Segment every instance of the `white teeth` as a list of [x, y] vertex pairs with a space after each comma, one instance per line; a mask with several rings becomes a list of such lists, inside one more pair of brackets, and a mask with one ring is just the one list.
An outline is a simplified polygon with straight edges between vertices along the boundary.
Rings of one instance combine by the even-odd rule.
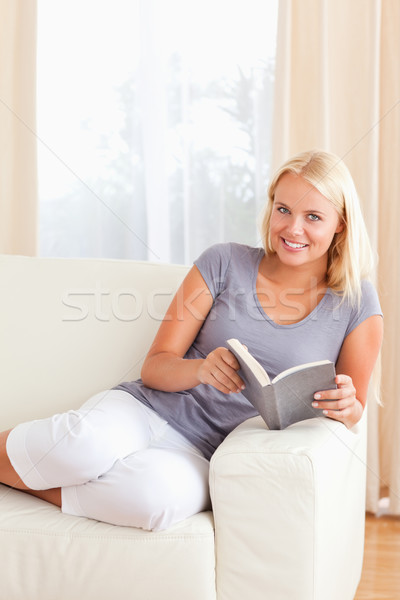
[[308, 244], [303, 244], [290, 242], [286, 239], [284, 240], [287, 245], [292, 248], [302, 248], [306, 246]]

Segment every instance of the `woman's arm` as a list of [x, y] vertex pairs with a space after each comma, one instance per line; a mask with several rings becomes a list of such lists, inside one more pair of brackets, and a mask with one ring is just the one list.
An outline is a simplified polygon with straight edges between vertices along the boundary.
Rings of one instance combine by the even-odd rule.
[[[324, 410], [324, 414], [334, 419], [341, 421], [348, 427], [352, 427], [360, 420], [366, 403], [368, 387], [373, 368], [377, 359], [383, 338], [383, 320], [381, 316], [377, 315], [368, 318], [355, 328], [344, 340], [336, 366], [337, 375], [336, 380], [338, 389], [318, 392], [315, 396], [317, 403], [312, 404]], [[332, 402], [322, 402], [326, 399], [335, 400]]]
[[236, 372], [239, 366], [233, 354], [227, 348], [217, 348], [204, 359], [184, 359], [183, 357], [195, 339], [213, 305], [213, 298], [198, 268], [194, 266], [187, 275], [175, 296], [167, 312], [147, 355], [142, 368], [141, 375], [144, 384], [148, 387], [165, 391], [180, 391], [192, 388], [201, 383], [207, 383], [226, 393], [239, 391], [243, 383]]

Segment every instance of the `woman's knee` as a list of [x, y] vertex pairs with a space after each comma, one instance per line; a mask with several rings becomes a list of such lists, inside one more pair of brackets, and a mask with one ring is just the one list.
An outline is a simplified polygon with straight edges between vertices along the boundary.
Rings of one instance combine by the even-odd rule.
[[[75, 411], [70, 411], [64, 415], [53, 417], [54, 427], [60, 429], [54, 437], [54, 444], [49, 453], [49, 463], [53, 463], [60, 470], [60, 475], [71, 478], [71, 481], [82, 483], [98, 477], [110, 469], [117, 458], [110, 434], [104, 435], [103, 428], [97, 428], [86, 415]], [[115, 433], [116, 442], [114, 446], [117, 446], [117, 434]]]
[[91, 398], [78, 410], [73, 410], [48, 418], [21, 424], [11, 432], [10, 451], [13, 457], [13, 466], [18, 464], [20, 470], [16, 469], [25, 484], [32, 489], [42, 490], [52, 487], [64, 487], [78, 485], [97, 478], [107, 472], [117, 460], [123, 458], [136, 451], [147, 447], [151, 439], [151, 431], [147, 416], [138, 402], [132, 401], [130, 394], [112, 390], [98, 394]]
[[47, 419], [39, 420], [19, 425], [10, 433], [8, 446], [15, 465], [20, 465], [18, 472], [24, 482], [29, 487], [33, 489], [42, 489], [82, 484], [97, 477], [109, 469], [115, 461], [115, 456], [110, 456], [110, 451], [102, 438], [101, 431], [95, 429], [87, 419], [77, 411], [71, 411], [67, 413], [59, 414]]

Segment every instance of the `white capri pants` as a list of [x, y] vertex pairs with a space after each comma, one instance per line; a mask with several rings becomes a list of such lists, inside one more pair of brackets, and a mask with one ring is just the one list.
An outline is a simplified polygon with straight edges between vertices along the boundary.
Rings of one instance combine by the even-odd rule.
[[73, 410], [48, 418], [20, 424], [11, 431], [7, 440], [7, 453], [13, 467], [26, 486], [34, 490], [61, 488], [62, 511], [67, 514], [86, 517], [118, 525], [132, 526], [155, 531], [164, 529], [194, 514], [210, 508], [208, 477], [209, 463], [200, 451], [156, 413], [128, 393], [120, 390], [110, 390], [94, 395], [78, 410]]

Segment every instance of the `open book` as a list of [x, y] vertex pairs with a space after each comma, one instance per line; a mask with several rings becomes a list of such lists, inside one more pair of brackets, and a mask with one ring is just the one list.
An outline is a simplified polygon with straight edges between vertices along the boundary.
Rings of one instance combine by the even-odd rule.
[[239, 373], [246, 386], [242, 393], [258, 411], [270, 429], [283, 429], [296, 422], [316, 417], [324, 416], [321, 410], [312, 407], [314, 392], [336, 388], [334, 363], [327, 360], [299, 365], [284, 371], [271, 381], [265, 370], [237, 339], [231, 339], [227, 341], [227, 346], [237, 359], [240, 365]]

